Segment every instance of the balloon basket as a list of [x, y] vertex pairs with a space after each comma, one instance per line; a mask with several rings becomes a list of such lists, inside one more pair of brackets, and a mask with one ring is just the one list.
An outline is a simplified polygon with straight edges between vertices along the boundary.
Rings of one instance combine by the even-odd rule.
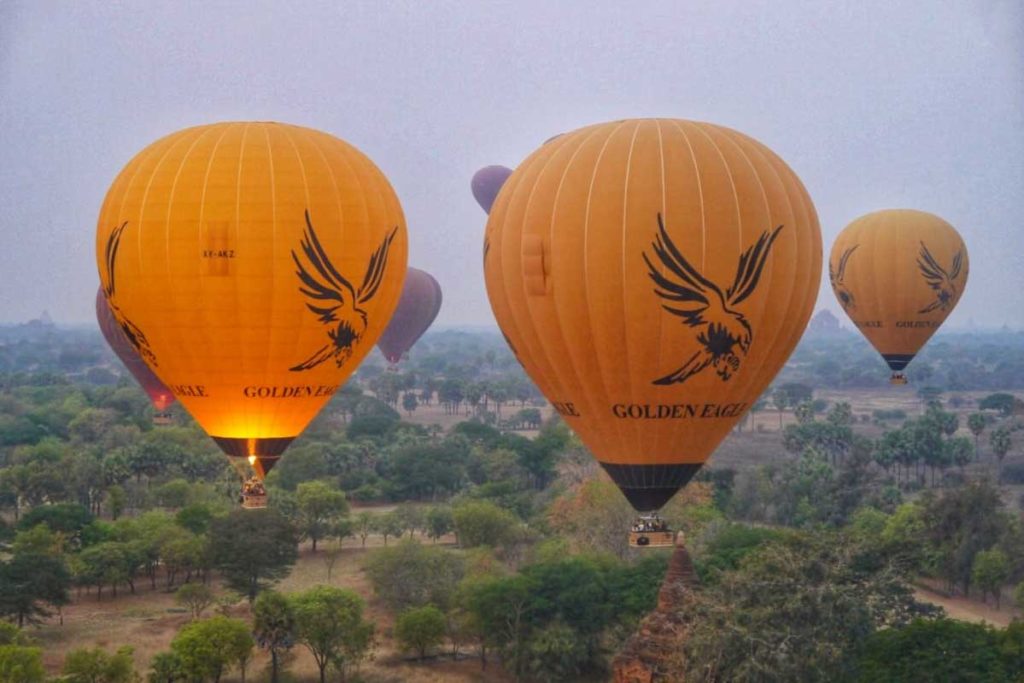
[[172, 424], [172, 418], [170, 413], [155, 413], [153, 417], [152, 424], [156, 426], [167, 426]]
[[637, 548], [652, 548], [675, 547], [675, 535], [666, 522], [655, 514], [647, 514], [639, 517], [634, 523], [629, 535], [629, 546]]
[[261, 509], [267, 507], [267, 503], [268, 497], [264, 485], [259, 481], [254, 479], [250, 479], [243, 484], [240, 496], [240, 501], [242, 509]]
[[890, 385], [907, 385], [908, 381], [905, 374], [896, 372], [892, 374], [890, 378]]

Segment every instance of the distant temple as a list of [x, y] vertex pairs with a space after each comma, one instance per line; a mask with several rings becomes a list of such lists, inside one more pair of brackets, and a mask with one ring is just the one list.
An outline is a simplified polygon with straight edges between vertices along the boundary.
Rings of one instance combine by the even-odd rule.
[[838, 320], [832, 312], [826, 309], [822, 309], [815, 314], [808, 324], [807, 334], [817, 336], [834, 336], [842, 333], [842, 329]]
[[33, 328], [51, 328], [55, 326], [48, 310], [44, 310], [38, 318], [31, 320], [24, 324], [25, 326]]

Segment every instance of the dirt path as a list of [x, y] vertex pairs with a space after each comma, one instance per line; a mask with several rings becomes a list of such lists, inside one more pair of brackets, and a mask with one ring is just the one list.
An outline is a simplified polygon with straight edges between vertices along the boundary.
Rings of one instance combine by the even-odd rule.
[[1000, 610], [996, 610], [995, 605], [983, 603], [973, 598], [967, 598], [960, 596], [947, 596], [931, 590], [923, 586], [915, 586], [915, 597], [920, 601], [943, 607], [950, 618], [975, 623], [987, 623], [1001, 627], [1009, 625], [1013, 618], [1020, 616], [1020, 610], [1009, 605], [1005, 596]]

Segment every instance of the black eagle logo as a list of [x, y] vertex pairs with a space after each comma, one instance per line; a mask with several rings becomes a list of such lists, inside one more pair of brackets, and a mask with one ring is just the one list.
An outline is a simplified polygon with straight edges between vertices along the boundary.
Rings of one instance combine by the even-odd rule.
[[390, 247], [398, 231], [397, 226], [386, 237], [371, 257], [361, 285], [358, 290], [333, 266], [318, 238], [307, 210], [305, 214], [306, 230], [300, 244], [301, 254], [292, 249], [292, 256], [297, 268], [296, 273], [301, 283], [299, 291], [308, 298], [306, 307], [319, 318], [320, 322], [329, 327], [327, 334], [330, 341], [306, 360], [290, 368], [291, 371], [302, 371], [314, 368], [332, 357], [340, 369], [352, 355], [356, 343], [362, 338], [367, 326], [367, 312], [360, 306], [371, 300], [377, 292], [382, 281], [386, 266]]
[[840, 257], [837, 268], [833, 268], [832, 263], [829, 263], [829, 277], [831, 285], [835, 292], [845, 312], [855, 308], [855, 297], [844, 284], [845, 272], [850, 256], [860, 245], [855, 245], [843, 251]]
[[128, 224], [127, 221], [114, 228], [108, 238], [105, 251], [105, 279], [102, 286], [106, 302], [113, 316], [124, 335], [139, 355], [153, 367], [158, 367], [157, 360], [145, 335], [139, 327], [129, 320], [115, 303], [116, 285], [116, 261], [122, 235]]
[[734, 281], [724, 294], [718, 286], [700, 274], [677, 249], [666, 231], [661, 214], [657, 214], [659, 231], [652, 247], [664, 273], [659, 270], [645, 252], [643, 256], [650, 277], [656, 286], [655, 293], [667, 302], [661, 306], [669, 313], [681, 317], [686, 326], [699, 329], [696, 339], [701, 347], [680, 368], [652, 382], [658, 385], [681, 383], [712, 365], [722, 381], [730, 379], [740, 366], [741, 354], [745, 356], [749, 350], [753, 335], [749, 322], [736, 308], [756, 290], [768, 255], [783, 226], [765, 232], [740, 257]]
[[936, 300], [917, 312], [921, 314], [929, 313], [935, 310], [947, 311], [952, 305], [958, 291], [954, 281], [959, 276], [962, 266], [962, 251], [957, 251], [953, 258], [950, 271], [948, 273], [936, 260], [922, 241], [921, 248], [917, 262], [919, 269], [930, 287], [936, 292]]

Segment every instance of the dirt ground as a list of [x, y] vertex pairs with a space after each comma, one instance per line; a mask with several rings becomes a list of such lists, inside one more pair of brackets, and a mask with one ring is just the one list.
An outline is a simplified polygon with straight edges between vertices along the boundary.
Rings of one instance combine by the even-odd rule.
[[959, 620], [977, 623], [988, 623], [995, 626], [1002, 627], [1008, 626], [1013, 619], [1021, 617], [1021, 610], [1013, 606], [1006, 590], [998, 610], [995, 605], [994, 601], [990, 596], [987, 603], [974, 597], [968, 598], [961, 596], [950, 596], [943, 591], [932, 589], [925, 581], [915, 587], [915, 598], [920, 601], [929, 603], [944, 608], [948, 617]]
[[[189, 621], [189, 617], [174, 601], [173, 593], [166, 592], [158, 580], [157, 590], [152, 590], [148, 582], [137, 582], [138, 594], [132, 595], [120, 590], [116, 600], [106, 592], [100, 601], [95, 594], [76, 596], [63, 611], [63, 626], [56, 615], [41, 626], [27, 629], [44, 650], [44, 665], [49, 675], [59, 674], [66, 653], [77, 648], [100, 646], [111, 651], [125, 644], [133, 646], [136, 668], [144, 677], [155, 653], [167, 650], [176, 632]], [[392, 617], [373, 597], [373, 591], [361, 567], [366, 551], [384, 544], [379, 537], [369, 537], [366, 549], [361, 548], [358, 540], [347, 539], [327, 581], [326, 552], [313, 553], [307, 543], [300, 550], [300, 557], [289, 577], [278, 584], [277, 589], [286, 592], [300, 591], [316, 585], [331, 585], [354, 590], [367, 601], [367, 617], [377, 624], [377, 646], [372, 660], [363, 664], [360, 671], [366, 683], [474, 683], [484, 681], [502, 683], [513, 680], [502, 672], [496, 661], [489, 661], [487, 671], [481, 671], [480, 662], [467, 650], [465, 659], [456, 662], [446, 657], [421, 663], [411, 661], [406, 654], [398, 650], [391, 637]], [[304, 648], [298, 646], [293, 650], [294, 658], [288, 669], [296, 683], [318, 682], [318, 671], [312, 658]], [[247, 683], [259, 683], [265, 680], [269, 658], [260, 651], [247, 670]], [[230, 610], [230, 617], [250, 619], [249, 607], [244, 600]], [[222, 683], [236, 683], [242, 680], [236, 670], [222, 678]], [[222, 586], [214, 582], [216, 593], [222, 594]], [[453, 543], [455, 539], [447, 538], [441, 543]], [[212, 607], [204, 616], [215, 614]]]

